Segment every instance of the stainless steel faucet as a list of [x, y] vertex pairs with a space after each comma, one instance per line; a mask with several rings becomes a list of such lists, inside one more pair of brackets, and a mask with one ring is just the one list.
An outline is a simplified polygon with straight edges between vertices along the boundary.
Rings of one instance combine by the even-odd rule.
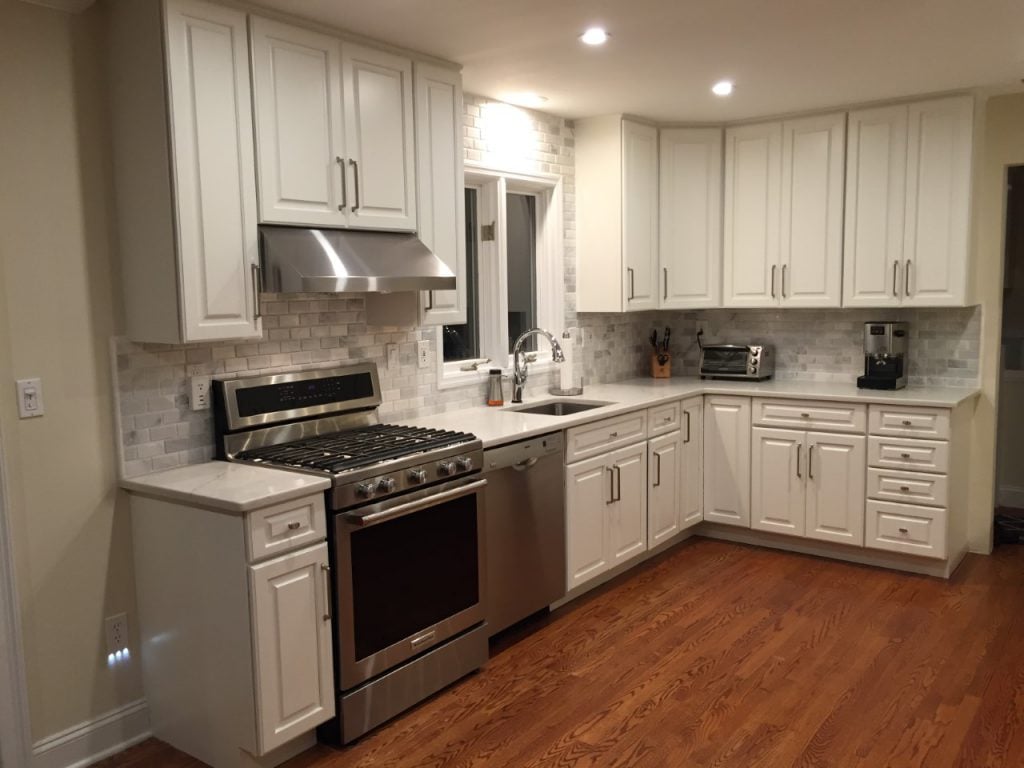
[[[564, 362], [564, 356], [560, 345], [552, 334], [542, 328], [532, 328], [521, 334], [516, 340], [512, 348], [513, 364], [513, 390], [512, 403], [522, 403], [522, 391], [528, 377], [528, 371], [525, 356], [521, 349], [522, 345], [526, 339], [533, 335], [541, 335], [547, 338], [551, 344], [553, 361], [557, 363]], [[522, 354], [523, 360], [519, 362]]]

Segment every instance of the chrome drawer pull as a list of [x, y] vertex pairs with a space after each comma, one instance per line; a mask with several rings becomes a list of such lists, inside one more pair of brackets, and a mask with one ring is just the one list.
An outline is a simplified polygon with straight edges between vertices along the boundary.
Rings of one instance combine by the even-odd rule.
[[898, 529], [901, 534], [908, 534], [909, 532], [910, 531], [906, 528], [900, 528]]
[[618, 431], [609, 433], [609, 439], [613, 439], [618, 437]]
[[809, 418], [811, 414], [807, 413], [800, 413], [801, 417], [805, 418]]
[[902, 419], [902, 425], [907, 426], [912, 426], [912, 421], [908, 419], [904, 419], [903, 421]]
[[297, 521], [293, 522], [289, 522], [287, 526], [288, 530], [296, 530], [300, 528], [301, 527], [301, 523]]
[[910, 487], [906, 486], [900, 486], [900, 491], [905, 492], [910, 492]]
[[905, 459], [909, 459], [911, 458], [911, 454], [907, 453], [901, 453], [901, 458]]

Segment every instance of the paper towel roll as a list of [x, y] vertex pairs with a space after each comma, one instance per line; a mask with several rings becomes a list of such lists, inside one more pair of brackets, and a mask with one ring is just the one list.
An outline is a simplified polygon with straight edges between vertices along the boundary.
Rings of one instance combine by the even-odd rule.
[[560, 389], [567, 390], [574, 388], [574, 376], [573, 372], [574, 368], [575, 340], [569, 331], [565, 331], [562, 336], [559, 342], [563, 352], [564, 360], [559, 366], [560, 382]]

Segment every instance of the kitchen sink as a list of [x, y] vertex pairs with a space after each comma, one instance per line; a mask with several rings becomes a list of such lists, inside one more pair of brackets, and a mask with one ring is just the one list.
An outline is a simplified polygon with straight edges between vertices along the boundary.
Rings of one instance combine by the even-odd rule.
[[584, 402], [569, 400], [552, 400], [508, 409], [513, 411], [528, 414], [555, 416], [566, 416], [614, 404], [610, 402], [590, 401]]

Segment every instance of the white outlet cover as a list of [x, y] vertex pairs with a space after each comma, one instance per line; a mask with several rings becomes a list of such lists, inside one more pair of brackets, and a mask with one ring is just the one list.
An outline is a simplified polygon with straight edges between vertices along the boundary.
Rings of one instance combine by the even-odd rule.
[[129, 647], [127, 614], [121, 613], [106, 618], [105, 623], [106, 646], [108, 655], [115, 654]]
[[211, 395], [210, 391], [211, 383], [211, 376], [193, 376], [190, 381], [191, 387], [190, 405], [193, 411], [199, 411], [208, 409], [211, 405]]
[[399, 353], [399, 346], [395, 343], [386, 344], [385, 351], [386, 349], [387, 369], [396, 369], [400, 366]]

